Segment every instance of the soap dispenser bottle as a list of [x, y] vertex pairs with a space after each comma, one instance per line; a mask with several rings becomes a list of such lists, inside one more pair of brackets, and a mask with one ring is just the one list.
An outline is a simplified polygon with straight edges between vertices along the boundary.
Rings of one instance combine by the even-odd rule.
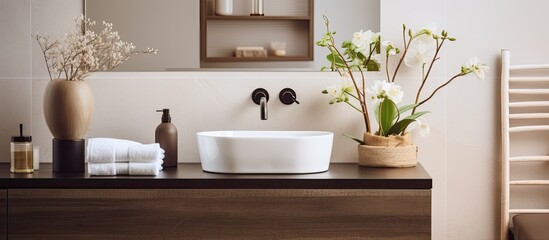
[[174, 124], [171, 123], [170, 110], [168, 109], [163, 109], [161, 110], [157, 110], [157, 112], [163, 112], [162, 119], [161, 117], [162, 122], [157, 126], [155, 133], [155, 142], [159, 144], [162, 149], [165, 150], [165, 154], [164, 161], [162, 165], [164, 167], [177, 167], [178, 157], [178, 136], [177, 129]]

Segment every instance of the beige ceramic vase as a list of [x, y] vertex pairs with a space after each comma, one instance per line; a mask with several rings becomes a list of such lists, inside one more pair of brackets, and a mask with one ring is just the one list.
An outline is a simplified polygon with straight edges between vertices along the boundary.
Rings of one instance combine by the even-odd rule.
[[391, 136], [387, 137], [364, 133], [364, 139], [365, 145], [358, 145], [359, 165], [371, 167], [414, 167], [417, 163], [417, 146], [410, 143], [410, 135], [406, 134], [402, 136]]
[[47, 125], [54, 138], [64, 140], [72, 140], [83, 139], [87, 131], [92, 119], [94, 106], [94, 100], [92, 92], [87, 83], [83, 81], [52, 80], [48, 84], [45, 90], [43, 105], [44, 114]]

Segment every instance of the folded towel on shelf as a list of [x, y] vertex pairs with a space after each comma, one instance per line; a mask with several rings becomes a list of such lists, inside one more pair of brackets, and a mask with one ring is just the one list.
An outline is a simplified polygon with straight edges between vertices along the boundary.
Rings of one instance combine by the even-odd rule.
[[149, 162], [153, 162], [157, 160], [162, 160], [164, 157], [165, 150], [161, 149], [159, 144], [157, 143], [153, 143], [155, 144], [149, 144], [134, 146], [132, 146], [128, 148], [128, 156], [129, 162], [143, 162], [141, 163]]
[[123, 162], [111, 163], [88, 163], [88, 171], [89, 175], [96, 176], [111, 176], [120, 175], [143, 176], [157, 176], [162, 169], [163, 160], [158, 160], [154, 162], [144, 163], [133, 163], [129, 162], [121, 163]]
[[162, 166], [163, 160], [159, 160], [155, 162], [144, 163], [132, 162], [129, 163], [129, 175], [135, 176], [136, 175], [149, 175], [156, 176], [162, 170]]
[[88, 162], [103, 163], [114, 163], [115, 161], [115, 154], [116, 152], [115, 147], [107, 142], [103, 141], [98, 141], [93, 139], [89, 139], [88, 142], [87, 146], [86, 157], [88, 160]]
[[[87, 158], [88, 162], [97, 163], [122, 162], [134, 161], [139, 162], [153, 162], [157, 160], [162, 160], [164, 157], [164, 150], [160, 148], [159, 144], [148, 144], [144, 145], [140, 143], [128, 140], [109, 138], [94, 138], [88, 139], [87, 148]], [[131, 150], [131, 157], [130, 154], [130, 148]]]
[[88, 161], [88, 171], [89, 175], [103, 176], [126, 175], [143, 175], [156, 176], [162, 169], [162, 165], [165, 152], [158, 143], [150, 144], [143, 144], [128, 140], [109, 138], [93, 138], [88, 140], [86, 157]]
[[117, 175], [116, 163], [88, 163], [88, 174], [90, 175], [109, 176], [113, 176]]

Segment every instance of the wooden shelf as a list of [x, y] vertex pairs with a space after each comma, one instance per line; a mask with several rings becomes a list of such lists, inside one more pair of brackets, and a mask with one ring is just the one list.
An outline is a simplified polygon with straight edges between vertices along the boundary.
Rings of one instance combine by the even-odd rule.
[[286, 56], [282, 57], [274, 56], [270, 56], [266, 57], [256, 57], [258, 58], [250, 57], [209, 57], [204, 61], [209, 62], [244, 62], [275, 61], [308, 61], [312, 60], [312, 57], [302, 56]]
[[[200, 0], [201, 9], [200, 18], [200, 50], [201, 64], [206, 63], [257, 62], [313, 61], [314, 35], [314, 0], [303, 0], [287, 2], [273, 2], [270, 9], [273, 12], [266, 12], [267, 16], [248, 16], [242, 9], [235, 11], [236, 15], [224, 16], [214, 14], [213, 0]], [[287, 55], [283, 57], [271, 56], [260, 58], [240, 58], [234, 57], [234, 50], [240, 46], [261, 46], [268, 50], [272, 41], [285, 42]]]
[[220, 16], [215, 15], [211, 16], [207, 16], [206, 19], [207, 21], [212, 20], [248, 20], [252, 21], [271, 20], [280, 20], [284, 21], [293, 20], [300, 20], [307, 21], [312, 19], [308, 16]]

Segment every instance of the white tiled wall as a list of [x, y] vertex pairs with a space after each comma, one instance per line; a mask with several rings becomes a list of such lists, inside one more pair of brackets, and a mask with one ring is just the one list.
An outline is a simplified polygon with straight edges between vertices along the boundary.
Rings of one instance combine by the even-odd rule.
[[19, 134], [19, 124], [24, 124], [26, 129], [25, 134], [31, 134], [31, 113], [30, 109], [32, 96], [31, 91], [31, 61], [30, 63], [31, 52], [29, 47], [31, 42], [30, 33], [30, 1], [8, 0], [2, 0], [0, 3], [0, 59], [3, 59], [0, 63], [0, 140], [0, 161], [9, 161], [10, 157], [9, 152], [9, 145], [10, 137]]

